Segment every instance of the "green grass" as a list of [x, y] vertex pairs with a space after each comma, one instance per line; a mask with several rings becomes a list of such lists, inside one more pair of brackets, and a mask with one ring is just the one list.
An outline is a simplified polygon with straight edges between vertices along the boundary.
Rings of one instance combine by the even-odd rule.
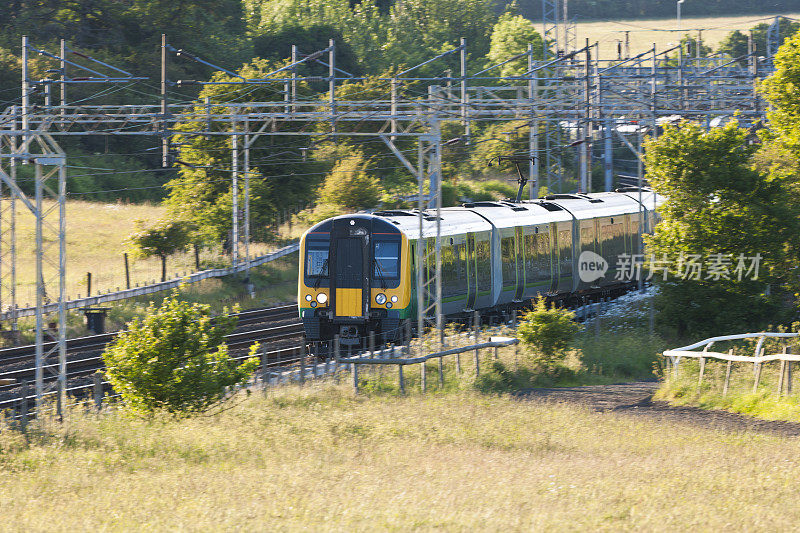
[[[428, 361], [425, 365], [427, 389], [441, 392], [474, 391], [493, 394], [511, 393], [538, 387], [567, 387], [613, 383], [642, 379], [652, 379], [661, 372], [656, 362], [662, 344], [659, 339], [635, 330], [622, 333], [605, 333], [598, 336], [588, 333], [580, 334], [572, 347], [566, 350], [563, 362], [550, 367], [541, 365], [532, 348], [523, 345], [480, 350], [477, 377], [475, 351], [447, 356], [443, 361], [443, 385], [439, 384], [439, 360]], [[397, 394], [399, 390], [398, 369], [393, 366], [361, 366], [359, 373], [359, 387], [366, 392], [376, 394]], [[421, 390], [422, 364], [404, 366], [405, 391]], [[474, 343], [471, 337], [452, 337], [456, 329], [452, 324], [448, 329], [447, 349]], [[481, 339], [486, 340], [490, 336], [514, 336], [514, 332], [508, 328], [496, 328], [481, 332]], [[423, 354], [438, 351], [438, 345], [429, 334], [424, 340]], [[419, 355], [419, 345], [415, 341], [411, 355]]]
[[600, 414], [578, 407], [522, 401], [470, 391], [422, 394], [353, 396], [349, 386], [330, 383], [276, 389], [267, 396], [238, 394], [222, 413], [181, 420], [132, 418], [113, 408], [95, 416], [76, 407], [61, 426], [51, 421], [25, 435], [6, 430], [0, 431], [0, 503], [4, 529], [12, 531], [137, 530], [209, 530], [354, 531], [397, 530], [493, 531], [576, 530], [793, 529], [800, 519], [795, 488], [800, 471], [800, 441], [756, 434], [730, 434], [610, 413]]
[[[604, 59], [612, 59], [617, 57], [617, 40], [625, 41], [625, 31], [630, 31], [630, 51], [633, 56], [650, 49], [655, 42], [658, 51], [663, 51], [677, 44], [684, 34], [689, 33], [696, 38], [698, 28], [703, 28], [702, 39], [705, 44], [715, 49], [728, 33], [734, 30], [747, 30], [761, 22], [769, 22], [772, 17], [756, 15], [737, 16], [682, 17], [681, 26], [682, 32], [668, 31], [677, 29], [676, 18], [645, 20], [626, 20], [577, 23], [577, 47], [582, 47], [587, 37], [591, 43], [596, 41], [600, 43], [599, 58]], [[775, 13], [793, 18], [800, 18], [798, 13]]]
[[681, 361], [677, 378], [671, 371], [654, 398], [666, 400], [675, 405], [691, 405], [706, 409], [720, 409], [766, 419], [800, 422], [800, 395], [795, 383], [792, 395], [777, 395], [780, 370], [780, 363], [776, 361], [763, 365], [758, 389], [753, 392], [755, 377], [752, 363], [733, 363], [728, 394], [723, 396], [725, 362], [713, 361], [707, 362], [703, 383], [699, 385], [699, 365], [698, 361]]

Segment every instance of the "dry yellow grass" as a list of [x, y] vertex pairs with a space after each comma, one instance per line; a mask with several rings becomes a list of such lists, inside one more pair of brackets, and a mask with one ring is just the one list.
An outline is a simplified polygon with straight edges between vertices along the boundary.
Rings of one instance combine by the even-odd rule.
[[63, 428], [53, 428], [47, 438], [32, 437], [30, 446], [18, 434], [0, 432], [0, 525], [8, 531], [125, 530], [304, 530], [319, 531], [428, 530], [558, 530], [793, 529], [800, 519], [795, 488], [800, 469], [800, 445], [796, 440], [752, 434], [736, 435], [613, 414], [600, 414], [569, 406], [553, 406], [468, 393], [353, 398], [345, 386], [316, 385], [280, 390], [267, 399], [257, 393], [220, 415], [177, 421], [128, 419], [113, 411], [98, 417], [73, 415]]
[[[92, 294], [125, 287], [123, 253], [130, 250], [126, 240], [136, 229], [135, 222], [142, 219], [148, 225], [166, 216], [166, 209], [161, 206], [137, 204], [107, 204], [94, 202], [70, 201], [67, 205], [67, 295], [73, 298], [86, 295], [86, 272], [92, 272]], [[35, 229], [33, 216], [20, 205], [17, 210], [18, 252], [17, 274], [19, 283], [17, 301], [22, 307], [27, 303], [33, 304], [35, 296]], [[130, 256], [132, 285], [150, 283], [161, 278], [160, 260], [156, 258], [140, 259]], [[171, 279], [176, 273], [181, 275], [194, 271], [194, 253], [184, 253], [168, 258], [168, 275]], [[218, 249], [201, 253], [201, 259], [219, 262], [225, 262]], [[267, 253], [267, 246], [255, 245], [251, 247], [251, 254]], [[46, 265], [48, 282], [54, 280], [55, 271], [52, 266]], [[51, 240], [50, 254], [57, 254], [57, 244]]]
[[[761, 22], [769, 22], [773, 17], [762, 15], [745, 15], [741, 16], [703, 17], [681, 18], [681, 32], [671, 30], [677, 30], [676, 18], [652, 20], [626, 20], [578, 23], [577, 28], [577, 40], [580, 48], [588, 37], [591, 43], [598, 41], [600, 45], [600, 58], [612, 59], [617, 57], [617, 40], [625, 41], [625, 31], [630, 31], [630, 41], [631, 55], [635, 55], [651, 48], [654, 42], [660, 52], [678, 43], [681, 37], [687, 32], [697, 39], [697, 29], [703, 29], [702, 38], [704, 43], [715, 48], [730, 31], [737, 30], [747, 30]], [[800, 14], [792, 13], [775, 13], [793, 18], [800, 18]]]

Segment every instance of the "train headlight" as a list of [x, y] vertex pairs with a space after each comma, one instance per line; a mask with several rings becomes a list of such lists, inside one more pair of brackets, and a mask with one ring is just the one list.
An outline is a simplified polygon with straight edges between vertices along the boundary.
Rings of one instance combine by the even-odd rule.
[[398, 297], [396, 295], [391, 297], [391, 301], [392, 303], [396, 303], [398, 301]]
[[310, 302], [312, 300], [312, 296], [309, 294], [307, 295], [306, 295], [305, 299]]
[[316, 308], [317, 307], [317, 303], [318, 302], [312, 301], [310, 305], [311, 305], [312, 308]]
[[392, 308], [392, 303], [390, 302], [388, 303], [386, 303], [386, 307], [390, 309]]
[[325, 304], [327, 301], [327, 295], [324, 293], [318, 293], [316, 297], [316, 301], [320, 304]]
[[380, 293], [376, 295], [375, 300], [378, 305], [382, 305], [386, 303], [387, 299], [386, 295], [382, 293]]

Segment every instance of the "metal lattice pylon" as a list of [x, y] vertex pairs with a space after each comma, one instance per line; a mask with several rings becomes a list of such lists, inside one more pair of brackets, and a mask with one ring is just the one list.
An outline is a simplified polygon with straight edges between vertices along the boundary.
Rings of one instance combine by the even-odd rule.
[[[66, 253], [65, 244], [66, 222], [65, 216], [66, 180], [65, 154], [48, 133], [32, 132], [22, 136], [22, 142], [18, 143], [4, 135], [1, 144], [12, 148], [2, 157], [9, 160], [12, 173], [7, 173], [0, 168], [0, 180], [9, 194], [0, 198], [0, 213], [14, 213], [17, 201], [33, 215], [35, 222], [34, 243], [36, 295], [35, 331], [36, 341], [35, 364], [35, 385], [37, 410], [41, 409], [46, 395], [50, 392], [53, 386], [57, 387], [57, 410], [60, 415], [66, 384], [66, 346], [65, 283]], [[34, 166], [34, 191], [32, 197], [24, 193], [16, 183], [15, 165], [26, 163]], [[16, 253], [2, 253], [2, 272], [16, 272]], [[0, 233], [11, 232], [16, 220], [5, 216], [1, 221]], [[45, 374], [57, 376], [56, 381], [45, 386]], [[56, 311], [55, 321], [47, 316]]]
[[[429, 135], [420, 136], [418, 143], [418, 204], [419, 236], [417, 243], [417, 288], [418, 330], [420, 337], [427, 327], [436, 327], [439, 332], [439, 338], [443, 340], [444, 328], [444, 318], [441, 303], [442, 288], [441, 283], [441, 210], [442, 206], [441, 187], [441, 132], [438, 120], [432, 119], [429, 123]], [[435, 220], [436, 230], [435, 237], [424, 237], [423, 227], [432, 216]], [[428, 194], [423, 193], [426, 181], [428, 185]]]

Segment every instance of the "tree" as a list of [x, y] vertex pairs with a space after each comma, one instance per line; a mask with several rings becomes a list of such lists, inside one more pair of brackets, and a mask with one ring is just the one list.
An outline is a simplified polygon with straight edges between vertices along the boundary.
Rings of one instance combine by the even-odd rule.
[[[787, 200], [786, 182], [753, 170], [751, 161], [757, 147], [747, 143], [748, 131], [739, 129], [733, 123], [706, 131], [698, 125], [686, 122], [666, 127], [663, 136], [646, 143], [647, 178], [658, 193], [667, 197], [660, 211], [663, 220], [647, 240], [647, 251], [657, 259], [666, 258], [669, 269], [667, 282], [656, 276], [660, 291], [656, 300], [660, 323], [680, 335], [722, 334], [757, 327], [780, 318], [780, 291], [796, 283], [791, 275], [798, 256], [795, 240], [799, 229], [797, 204]], [[761, 257], [758, 273], [750, 272], [738, 279], [735, 270], [739, 258], [745, 259], [748, 270], [757, 257]], [[725, 274], [721, 278], [702, 268], [715, 261], [724, 268], [718, 268]], [[700, 265], [700, 276], [688, 275], [688, 263], [693, 260]]]
[[258, 366], [258, 359], [254, 357], [259, 345], [254, 345], [250, 351], [251, 358], [238, 365], [229, 357], [224, 338], [235, 329], [236, 319], [228, 314], [227, 309], [219, 316], [212, 319], [208, 305], [179, 301], [177, 289], [157, 308], [151, 303], [143, 320], [136, 318], [122, 331], [102, 354], [106, 369], [105, 373], [114, 390], [120, 394], [128, 407], [141, 414], [152, 414], [162, 409], [177, 416], [206, 411], [223, 400], [228, 389], [245, 384]]
[[[283, 99], [283, 82], [273, 84], [243, 85], [209, 85], [204, 87], [196, 104], [186, 115], [186, 119], [174, 128], [180, 132], [171, 139], [180, 149], [175, 163], [179, 176], [165, 184], [170, 196], [164, 201], [172, 218], [192, 222], [196, 227], [197, 238], [206, 243], [229, 242], [232, 228], [232, 138], [227, 135], [201, 135], [207, 128], [212, 132], [230, 132], [233, 125], [227, 121], [207, 121], [203, 118], [206, 113], [205, 98], [211, 105], [211, 114], [229, 112], [228, 104], [243, 101], [274, 101]], [[307, 148], [308, 139], [298, 136], [262, 136], [256, 139], [251, 138], [249, 178], [250, 184], [250, 212], [253, 239], [263, 241], [270, 239], [269, 228], [284, 209], [306, 203], [319, 183], [321, 166], [313, 161], [306, 161], [301, 150]], [[249, 79], [262, 79], [271, 72], [286, 64], [262, 59], [256, 59], [237, 70], [240, 75]], [[239, 205], [244, 206], [243, 137], [239, 143]], [[232, 76], [219, 72], [212, 76], [212, 82], [235, 82]], [[288, 122], [281, 125], [283, 132], [298, 131], [304, 124]], [[299, 97], [307, 97], [309, 93], [307, 85], [300, 83], [298, 89]], [[240, 132], [244, 126], [240, 123], [236, 125]]]
[[[740, 57], [748, 54], [748, 38], [746, 34], [738, 30], [729, 33], [721, 42], [718, 48], [719, 52], [727, 53], [733, 57]], [[766, 23], [760, 23], [750, 29], [753, 37], [753, 45], [756, 55], [762, 56], [766, 55], [767, 49], [767, 35], [770, 24]], [[800, 27], [800, 23], [781, 17], [780, 16], [779, 29], [779, 38], [782, 42], [794, 35]]]
[[191, 241], [192, 225], [183, 221], [164, 221], [150, 228], [144, 228], [141, 221], [137, 221], [137, 232], [130, 237], [130, 241], [136, 253], [142, 257], [151, 257], [156, 256], [161, 259], [162, 267], [161, 282], [166, 281], [166, 261], [167, 257], [179, 251], [184, 250]]
[[763, 93], [770, 102], [771, 107], [767, 114], [771, 133], [768, 137], [779, 143], [791, 151], [795, 157], [800, 157], [800, 32], [785, 41], [778, 51], [775, 58], [775, 70], [773, 74], [763, 81], [761, 88]]
[[[527, 52], [529, 43], [533, 45], [533, 56], [536, 61], [542, 57], [543, 42], [541, 36], [535, 29], [531, 21], [510, 11], [506, 11], [494, 26], [491, 34], [490, 47], [487, 57], [491, 64], [497, 64], [519, 54]], [[509, 76], [520, 76], [528, 70], [528, 64], [525, 58], [520, 59], [510, 62], [500, 67], [500, 75], [504, 77]]]
[[320, 203], [336, 207], [342, 212], [352, 212], [362, 209], [374, 207], [379, 204], [382, 192], [379, 180], [369, 175], [367, 168], [368, 163], [361, 152], [354, 149], [349, 156], [344, 157], [335, 165], [319, 190]]
[[544, 298], [538, 298], [534, 304], [533, 308], [523, 316], [518, 328], [518, 336], [523, 343], [533, 348], [536, 352], [536, 360], [546, 367], [552, 368], [559, 362], [563, 360], [564, 352], [581, 328], [574, 320], [575, 316], [573, 312], [566, 309], [549, 306]]

